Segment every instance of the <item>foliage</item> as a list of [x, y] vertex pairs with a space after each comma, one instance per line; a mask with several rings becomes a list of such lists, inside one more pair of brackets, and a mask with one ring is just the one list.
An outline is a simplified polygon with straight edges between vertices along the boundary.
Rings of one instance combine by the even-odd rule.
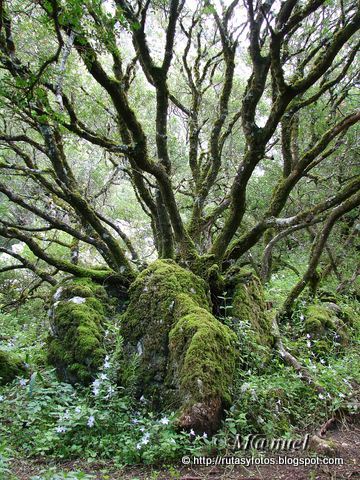
[[309, 307], [305, 302], [300, 302], [290, 322], [282, 326], [286, 346], [290, 352], [296, 352], [297, 357], [309, 370], [318, 383], [325, 388], [325, 393], [318, 393], [309, 385], [292, 368], [283, 364], [280, 357], [273, 357], [270, 363], [259, 365], [259, 356], [253, 351], [253, 347], [245, 328], [243, 350], [249, 358], [248, 369], [243, 371], [238, 377], [235, 395], [236, 400], [228, 413], [223, 430], [217, 436], [220, 446], [236, 429], [245, 435], [256, 432], [271, 437], [290, 436], [299, 431], [307, 431], [324, 422], [339, 408], [351, 413], [357, 413], [359, 408], [357, 397], [360, 385], [360, 356], [359, 352], [360, 328], [358, 304], [347, 299], [347, 308], [351, 311], [352, 323], [348, 326], [350, 338], [346, 348], [332, 339], [328, 344], [333, 346], [319, 353], [319, 348], [322, 340], [306, 332], [305, 313]]
[[[0, 436], [17, 455], [34, 456], [47, 456], [55, 458], [73, 458], [82, 457], [90, 460], [96, 458], [114, 459], [117, 464], [148, 463], [156, 463], [173, 460], [185, 453], [200, 451], [204, 444], [200, 437], [195, 438], [187, 432], [180, 432], [176, 430], [174, 413], [154, 414], [145, 399], [137, 400], [133, 397], [132, 378], [124, 379], [127, 387], [117, 386], [118, 370], [118, 361], [121, 354], [121, 342], [118, 338], [118, 330], [109, 330], [107, 348], [111, 350], [111, 354], [106, 356], [100, 372], [90, 386], [76, 389], [71, 385], [57, 381], [54, 370], [44, 369], [43, 365], [29, 364], [29, 372], [33, 372], [30, 378], [19, 378], [9, 385], [0, 388]], [[41, 349], [41, 338], [36, 347]], [[4, 466], [6, 455], [2, 455]], [[20, 314], [19, 322], [23, 321]], [[37, 328], [32, 323], [31, 328]]]
[[[118, 464], [175, 461], [183, 452], [220, 451], [234, 431], [284, 435], [315, 426], [339, 408], [355, 412], [359, 385], [359, 221], [358, 123], [360, 119], [357, 102], [359, 8], [356, 1], [296, 2], [185, 1], [81, 0], [31, 2], [2, 0], [0, 14], [0, 361], [12, 370], [0, 388], [0, 434], [0, 475], [5, 473], [13, 453], [54, 458], [114, 458]], [[217, 425], [203, 432], [190, 414], [187, 434], [181, 431], [178, 413], [171, 413], [183, 402]], [[65, 474], [55, 471], [42, 474], [46, 478], [86, 478], [82, 472]], [[205, 437], [218, 426], [223, 406], [230, 410], [220, 432], [211, 439]], [[301, 379], [292, 367], [297, 364], [311, 375]], [[325, 390], [319, 396], [309, 377]], [[57, 369], [58, 377], [48, 364], [49, 359]], [[164, 402], [166, 389], [174, 394]]]
[[[158, 464], [177, 461], [184, 454], [204, 454], [211, 451], [223, 452], [232, 444], [234, 432], [243, 434], [260, 433], [270, 436], [290, 436], [300, 431], [308, 430], [328, 419], [336, 409], [342, 408], [355, 413], [358, 407], [354, 394], [360, 386], [359, 323], [356, 303], [347, 300], [341, 306], [352, 312], [352, 323], [349, 327], [349, 343], [346, 348], [328, 351], [320, 358], [316, 351], [316, 338], [309, 338], [305, 330], [303, 316], [308, 307], [301, 302], [294, 313], [292, 321], [282, 326], [287, 348], [295, 352], [325, 389], [325, 393], [319, 395], [289, 367], [284, 365], [279, 357], [273, 357], [264, 364], [261, 347], [251, 332], [251, 325], [244, 322], [239, 324], [238, 340], [243, 362], [237, 376], [233, 394], [234, 402], [228, 412], [222, 428], [212, 439], [186, 432], [179, 432], [176, 426], [176, 416], [170, 412], [155, 414], [145, 398], [135, 399], [129, 378], [127, 388], [117, 386], [118, 370], [118, 360], [121, 355], [121, 340], [118, 344], [118, 330], [109, 331], [108, 355], [95, 381], [89, 387], [77, 388], [57, 380], [53, 370], [44, 369], [42, 363], [28, 365], [31, 378], [17, 379], [11, 384], [0, 388], [0, 437], [6, 441], [1, 452], [2, 469], [8, 468], [6, 460], [15, 455], [44, 456], [61, 459], [81, 457], [86, 460], [114, 458], [118, 465], [140, 463]], [[23, 313], [19, 312], [19, 318], [12, 314], [12, 322], [7, 327], [7, 334], [16, 333], [24, 320]], [[34, 338], [32, 330], [37, 328], [33, 320], [26, 332], [30, 341]], [[30, 348], [41, 348], [42, 338], [38, 338], [38, 343]], [[23, 349], [24, 338], [20, 338], [18, 349]], [[44, 474], [45, 479], [59, 474], [53, 473]], [[40, 357], [31, 355], [34, 360]]]

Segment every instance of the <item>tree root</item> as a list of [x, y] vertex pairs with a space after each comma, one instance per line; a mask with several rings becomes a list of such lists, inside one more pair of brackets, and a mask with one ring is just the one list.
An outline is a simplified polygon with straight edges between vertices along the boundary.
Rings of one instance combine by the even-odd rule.
[[285, 348], [282, 341], [278, 324], [275, 316], [273, 320], [272, 327], [273, 331], [272, 332], [274, 336], [275, 342], [275, 347], [281, 357], [284, 361], [295, 369], [301, 379], [305, 382], [313, 386], [316, 391], [320, 394], [325, 394], [325, 389], [316, 382], [307, 368], [300, 364], [300, 362], [289, 352]]

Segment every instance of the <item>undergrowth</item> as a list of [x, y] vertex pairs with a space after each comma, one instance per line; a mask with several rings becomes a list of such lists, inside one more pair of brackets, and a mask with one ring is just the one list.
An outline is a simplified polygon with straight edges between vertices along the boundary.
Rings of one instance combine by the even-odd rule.
[[[130, 367], [126, 386], [117, 385], [117, 361], [122, 345], [116, 325], [109, 328], [106, 347], [108, 354], [97, 377], [89, 387], [77, 388], [57, 380], [54, 371], [45, 366], [42, 350], [46, 336], [46, 319], [34, 308], [0, 316], [0, 347], [15, 352], [26, 361], [27, 374], [0, 388], [0, 478], [12, 478], [9, 468], [11, 457], [44, 457], [58, 460], [80, 458], [84, 460], [111, 459], [116, 465], [135, 464], [160, 464], [178, 461], [182, 455], [198, 455], [212, 452], [223, 453], [232, 448], [234, 435], [261, 434], [271, 437], [288, 437], [310, 431], [330, 417], [335, 410], [341, 408], [349, 412], [358, 411], [356, 395], [360, 382], [359, 323], [355, 320], [350, 330], [350, 341], [345, 349], [332, 349], [321, 358], [316, 352], [316, 340], [304, 332], [303, 313], [307, 303], [301, 301], [291, 319], [281, 327], [286, 347], [296, 352], [300, 361], [307, 366], [318, 383], [324, 387], [325, 393], [319, 395], [274, 353], [264, 361], [264, 352], [250, 334], [250, 326], [244, 321], [238, 323], [239, 348], [243, 366], [236, 380], [233, 393], [234, 401], [224, 420], [222, 429], [211, 439], [206, 434], [196, 435], [192, 432], [178, 432], [174, 412], [153, 413], [146, 398], [136, 399], [133, 393], [134, 372]], [[32, 480], [92, 478], [80, 472], [64, 474], [51, 471]], [[343, 299], [347, 306], [356, 310], [357, 306], [351, 299]], [[226, 320], [231, 325], [230, 308]]]

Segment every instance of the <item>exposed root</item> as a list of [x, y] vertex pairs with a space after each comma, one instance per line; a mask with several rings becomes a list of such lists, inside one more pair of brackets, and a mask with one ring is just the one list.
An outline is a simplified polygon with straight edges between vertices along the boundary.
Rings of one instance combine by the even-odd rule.
[[289, 352], [285, 348], [282, 341], [278, 324], [275, 316], [272, 324], [275, 348], [277, 349], [281, 357], [284, 361], [295, 369], [301, 379], [305, 382], [313, 386], [316, 391], [320, 394], [322, 394], [325, 392], [324, 388], [317, 383], [312, 376], [307, 368], [300, 364], [300, 362]]

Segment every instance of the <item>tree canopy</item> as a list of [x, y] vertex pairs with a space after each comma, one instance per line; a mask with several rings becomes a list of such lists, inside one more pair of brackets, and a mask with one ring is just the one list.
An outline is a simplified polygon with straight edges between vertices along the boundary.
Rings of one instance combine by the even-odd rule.
[[[1, 197], [0, 252], [12, 257], [0, 270], [28, 269], [33, 289], [43, 282], [56, 283], [59, 272], [100, 278], [116, 273], [130, 281], [149, 259], [171, 257], [199, 274], [217, 263], [224, 271], [235, 262], [256, 258], [256, 265], [265, 280], [269, 275], [273, 246], [294, 232], [305, 229], [314, 233], [307, 271], [288, 298], [288, 307], [311, 279], [335, 223], [360, 205], [360, 178], [356, 169], [358, 154], [355, 125], [359, 119], [356, 86], [359, 70], [356, 60], [360, 15], [357, 1], [292, 0], [256, 2], [252, 0], [225, 2], [175, 0], [165, 1], [38, 0], [34, 1], [9, 0], [1, 2], [0, 21], [0, 193]], [[20, 242], [27, 247], [21, 251], [10, 247]]]

